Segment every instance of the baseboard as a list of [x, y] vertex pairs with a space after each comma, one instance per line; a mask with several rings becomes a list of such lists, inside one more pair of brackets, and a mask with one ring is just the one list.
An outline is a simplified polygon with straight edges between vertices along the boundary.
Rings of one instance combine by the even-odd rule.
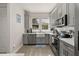
[[23, 45], [22, 43], [17, 49], [12, 52], [14, 53], [18, 52], [18, 51]]

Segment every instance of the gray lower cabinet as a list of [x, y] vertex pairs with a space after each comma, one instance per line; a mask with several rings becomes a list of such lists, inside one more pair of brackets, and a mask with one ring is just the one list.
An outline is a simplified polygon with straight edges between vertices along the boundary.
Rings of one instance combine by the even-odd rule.
[[[23, 34], [23, 44], [48, 44], [49, 42], [49, 34], [38, 34], [40, 35], [36, 34]], [[37, 37], [37, 35], [38, 35], [38, 36]]]
[[24, 34], [23, 37], [23, 44], [36, 44], [36, 34]]
[[48, 44], [49, 43], [50, 35], [49, 34], [45, 34], [45, 43]]
[[[36, 35], [36, 44], [48, 44], [49, 37], [48, 34], [43, 34], [43, 36], [37, 37]], [[40, 35], [42, 35], [41, 33]]]
[[23, 34], [23, 44], [28, 44], [28, 34]]
[[60, 56], [74, 56], [74, 47], [71, 45], [65, 42], [60, 40]]
[[52, 44], [52, 35], [49, 35], [49, 39], [48, 42], [51, 47]]
[[36, 44], [44, 44], [45, 42], [45, 38], [43, 37], [36, 37]]
[[59, 52], [60, 56], [63, 56], [63, 47], [64, 47], [62, 42], [60, 40], [60, 47]]
[[36, 44], [36, 34], [28, 34], [28, 44]]

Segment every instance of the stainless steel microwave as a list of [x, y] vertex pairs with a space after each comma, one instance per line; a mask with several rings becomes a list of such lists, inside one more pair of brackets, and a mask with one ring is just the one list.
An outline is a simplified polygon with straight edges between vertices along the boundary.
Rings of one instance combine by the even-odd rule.
[[66, 13], [63, 17], [56, 20], [56, 26], [59, 27], [67, 26], [67, 15]]

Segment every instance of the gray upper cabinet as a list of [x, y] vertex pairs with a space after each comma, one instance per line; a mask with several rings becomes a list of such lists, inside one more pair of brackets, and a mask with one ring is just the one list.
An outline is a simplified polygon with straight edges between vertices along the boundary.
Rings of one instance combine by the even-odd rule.
[[56, 20], [63, 17], [66, 13], [67, 15], [67, 4], [65, 3], [61, 4], [57, 4], [53, 11], [50, 13], [50, 20], [51, 24], [50, 22], [51, 27], [55, 26], [56, 24]]
[[55, 21], [60, 18], [62, 18], [66, 13], [68, 15], [67, 18], [68, 16], [67, 20], [68, 18], [67, 22], [68, 26], [72, 26], [75, 25], [75, 7], [74, 3], [59, 3], [61, 4], [57, 4], [53, 11], [50, 13], [50, 15], [51, 19], [50, 17], [51, 27], [55, 25]]
[[50, 15], [50, 28], [52, 28], [53, 22], [53, 18], [52, 20], [53, 16], [52, 18], [52, 12], [48, 15]]
[[65, 3], [61, 4], [58, 4], [57, 8], [58, 6], [58, 18], [60, 18], [64, 16], [66, 13], [67, 15], [67, 4]]
[[50, 28], [52, 28], [52, 16], [51, 15], [53, 14], [49, 14], [50, 22]]
[[74, 3], [69, 3], [68, 6], [68, 16], [69, 24], [68, 22], [69, 26], [75, 25], [75, 7]]
[[55, 26], [55, 22], [57, 18], [58, 20], [58, 9], [56, 7], [50, 14], [50, 23], [51, 27]]
[[65, 3], [63, 4], [62, 5], [62, 15], [63, 17], [66, 13], [67, 15], [67, 4]]
[[75, 7], [74, 3], [64, 3], [62, 4], [57, 4], [60, 5], [56, 7], [58, 7], [58, 18], [60, 18], [64, 16], [66, 13], [68, 16], [68, 24], [69, 26], [73, 26], [75, 23], [75, 19], [74, 21], [75, 17], [74, 15], [75, 15], [74, 11], [75, 13]]
[[62, 17], [62, 5], [60, 4], [59, 3], [57, 7], [58, 9], [58, 19]]

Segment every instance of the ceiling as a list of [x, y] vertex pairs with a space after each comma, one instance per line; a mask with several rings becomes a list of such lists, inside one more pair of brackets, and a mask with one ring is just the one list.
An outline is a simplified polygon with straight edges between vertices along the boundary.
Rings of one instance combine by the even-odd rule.
[[54, 7], [56, 4], [57, 3], [23, 3], [21, 4], [24, 9], [31, 12], [40, 12], [47, 13], [51, 11]]

